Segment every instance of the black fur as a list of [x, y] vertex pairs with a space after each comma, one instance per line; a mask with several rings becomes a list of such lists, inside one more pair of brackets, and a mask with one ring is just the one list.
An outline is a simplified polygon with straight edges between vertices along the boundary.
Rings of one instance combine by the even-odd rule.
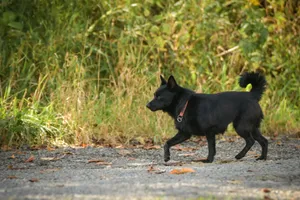
[[[213, 162], [216, 153], [215, 144], [215, 135], [225, 132], [228, 125], [232, 122], [235, 129], [238, 134], [245, 139], [246, 145], [240, 153], [234, 158], [239, 159], [243, 158], [256, 141], [262, 146], [262, 153], [258, 160], [263, 160], [267, 159], [268, 143], [267, 139], [262, 136], [259, 127], [264, 115], [258, 102], [261, 98], [266, 86], [266, 82], [265, 77], [257, 73], [244, 73], [240, 78], [239, 83], [241, 87], [246, 87], [249, 83], [253, 86], [250, 92], [225, 92], [213, 94], [199, 94], [178, 85], [173, 76], [170, 76], [167, 82], [161, 75], [161, 85], [154, 94], [154, 99], [146, 105], [152, 111], [161, 110], [168, 113], [174, 120], [176, 128], [178, 132], [174, 137], [167, 141], [164, 147], [164, 159], [166, 162], [170, 160], [170, 147], [180, 143], [188, 139], [193, 135], [206, 136], [208, 143], [209, 153], [207, 159], [203, 162]], [[188, 100], [188, 103], [181, 122], [177, 121], [177, 117], [184, 107]]]

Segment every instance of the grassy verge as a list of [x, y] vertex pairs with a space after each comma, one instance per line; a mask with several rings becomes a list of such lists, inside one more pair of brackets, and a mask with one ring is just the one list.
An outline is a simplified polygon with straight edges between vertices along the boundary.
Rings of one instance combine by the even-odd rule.
[[86, 3], [82, 1], [24, 1], [20, 2], [5, 0], [0, 5], [0, 45], [1, 49], [0, 64], [0, 131], [1, 145], [68, 143], [84, 144], [89, 143], [129, 143], [133, 138], [143, 143], [150, 139], [158, 144], [175, 133], [172, 122], [164, 113], [152, 113], [144, 106], [152, 97], [153, 93], [159, 82], [159, 74], [169, 75], [173, 74], [182, 85], [200, 92], [211, 93], [230, 90], [241, 91], [237, 83], [238, 75], [243, 71], [260, 71], [267, 76], [268, 88], [261, 102], [266, 117], [261, 128], [265, 135], [290, 134], [299, 134], [300, 124], [299, 100], [300, 96], [299, 78], [300, 68], [299, 3], [291, 0], [279, 1], [266, 1], [268, 6], [260, 5], [258, 1], [168, 1], [157, 0], [153, 1], [90, 1]]

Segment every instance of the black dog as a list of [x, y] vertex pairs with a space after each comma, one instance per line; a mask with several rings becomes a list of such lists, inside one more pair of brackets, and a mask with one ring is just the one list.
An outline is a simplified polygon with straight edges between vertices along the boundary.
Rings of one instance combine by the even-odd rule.
[[249, 82], [252, 86], [251, 92], [225, 92], [214, 94], [199, 94], [178, 85], [173, 76], [170, 76], [167, 82], [161, 75], [161, 85], [154, 94], [154, 99], [146, 105], [152, 111], [161, 110], [168, 113], [174, 120], [176, 128], [178, 132], [174, 137], [168, 140], [164, 146], [164, 158], [165, 162], [170, 161], [170, 147], [180, 143], [188, 139], [193, 135], [206, 136], [208, 143], [208, 149], [209, 151], [207, 159], [203, 162], [213, 162], [216, 153], [215, 144], [215, 135], [225, 132], [228, 125], [232, 122], [235, 129], [238, 134], [245, 139], [246, 145], [240, 153], [235, 156], [236, 159], [242, 159], [257, 140], [262, 148], [262, 155], [256, 160], [263, 160], [267, 159], [268, 143], [267, 139], [262, 136], [259, 129], [263, 116], [261, 108], [258, 103], [265, 89], [266, 85], [265, 77], [257, 73], [252, 72], [250, 73], [245, 73], [240, 77], [239, 84], [242, 87], [246, 87]]

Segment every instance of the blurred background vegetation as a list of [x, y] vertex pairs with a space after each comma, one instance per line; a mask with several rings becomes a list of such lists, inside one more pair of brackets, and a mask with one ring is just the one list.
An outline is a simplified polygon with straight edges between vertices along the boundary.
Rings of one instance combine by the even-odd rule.
[[265, 135], [291, 134], [299, 136], [300, 126], [299, 100], [300, 94], [300, 2], [296, 0], [158, 0], [50, 0], [0, 0], [0, 145], [18, 146], [25, 144], [33, 145], [50, 144], [128, 143], [133, 140], [143, 143], [150, 140], [158, 144], [175, 133], [171, 119], [163, 113], [152, 113], [145, 107], [159, 83], [159, 74], [167, 76], [173, 74], [182, 86], [189, 87], [199, 92], [211, 93], [229, 90], [241, 91], [237, 83], [238, 75], [244, 71], [259, 71], [266, 75], [268, 88], [261, 102], [265, 115], [262, 130]]

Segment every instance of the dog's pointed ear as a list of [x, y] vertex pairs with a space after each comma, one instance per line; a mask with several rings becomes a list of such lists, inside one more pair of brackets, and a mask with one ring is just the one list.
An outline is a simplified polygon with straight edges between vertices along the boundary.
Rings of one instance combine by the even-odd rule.
[[171, 75], [168, 80], [167, 85], [169, 89], [173, 89], [178, 86], [177, 85], [175, 78]]
[[164, 76], [160, 75], [161, 83], [161, 85], [163, 85], [167, 84], [167, 81], [162, 77]]

